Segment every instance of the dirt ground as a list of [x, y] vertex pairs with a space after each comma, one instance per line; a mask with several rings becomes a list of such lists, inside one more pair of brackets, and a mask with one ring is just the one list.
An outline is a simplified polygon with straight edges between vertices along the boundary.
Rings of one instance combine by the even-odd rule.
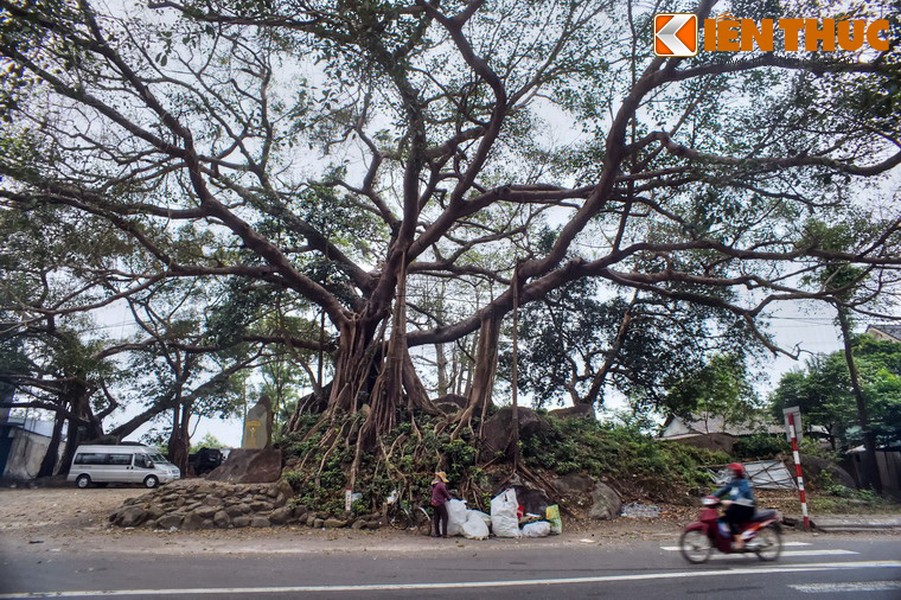
[[259, 529], [208, 530], [185, 532], [153, 531], [141, 528], [126, 529], [110, 526], [106, 518], [127, 499], [142, 495], [146, 490], [135, 488], [78, 489], [68, 488], [0, 488], [0, 547], [14, 547], [20, 550], [44, 551], [50, 548], [79, 547], [89, 551], [114, 548], [118, 551], [183, 553], [342, 552], [374, 550], [404, 552], [423, 552], [439, 544], [462, 548], [468, 545], [529, 544], [553, 545], [575, 543], [580, 544], [627, 539], [677, 539], [681, 520], [670, 515], [659, 519], [618, 519], [608, 522], [587, 524], [564, 518], [564, 535], [540, 539], [472, 541], [460, 538], [444, 541], [395, 530], [357, 531], [346, 529], [316, 530], [301, 526]]
[[[661, 516], [656, 518], [620, 518], [610, 521], [588, 521], [564, 516], [564, 533], [559, 536], [516, 540], [492, 538], [484, 542], [457, 538], [444, 541], [395, 530], [359, 531], [346, 529], [316, 530], [300, 526], [275, 528], [190, 531], [154, 531], [142, 528], [126, 529], [110, 526], [107, 517], [127, 499], [143, 495], [147, 490], [136, 488], [77, 489], [73, 487], [54, 488], [0, 488], [0, 551], [55, 552], [68, 548], [90, 551], [183, 554], [324, 553], [361, 552], [444, 552], [450, 547], [462, 551], [476, 547], [483, 549], [508, 547], [513, 545], [546, 547], [575, 544], [610, 544], [641, 540], [658, 540], [662, 543], [676, 543], [683, 525], [695, 518], [696, 509], [689, 506], [659, 505]], [[791, 495], [763, 498], [761, 504], [777, 507], [790, 514], [792, 504], [797, 502]]]

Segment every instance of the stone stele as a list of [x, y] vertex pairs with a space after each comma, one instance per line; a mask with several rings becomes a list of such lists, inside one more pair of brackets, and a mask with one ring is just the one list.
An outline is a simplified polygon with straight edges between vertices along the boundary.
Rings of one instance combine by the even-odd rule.
[[271, 446], [271, 439], [273, 423], [273, 418], [270, 399], [264, 394], [258, 403], [253, 406], [248, 412], [245, 418], [244, 429], [241, 448], [245, 449], [263, 449]]

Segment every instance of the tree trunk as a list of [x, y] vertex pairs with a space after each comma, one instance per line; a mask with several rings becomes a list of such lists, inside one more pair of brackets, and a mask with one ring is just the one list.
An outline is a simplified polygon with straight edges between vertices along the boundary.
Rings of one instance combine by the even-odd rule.
[[[59, 448], [61, 441], [62, 433], [66, 418], [59, 413], [55, 413], [54, 426], [50, 442], [42, 462], [37, 477], [49, 477], [53, 475], [59, 458]], [[60, 470], [60, 474], [68, 474], [70, 463], [62, 463]]]
[[438, 383], [437, 396], [442, 397], [450, 393], [448, 382], [448, 359], [447, 359], [443, 343], [435, 344], [436, 360], [436, 364]]
[[493, 387], [497, 368], [500, 321], [497, 317], [490, 316], [482, 320], [476, 353], [473, 380], [468, 399], [467, 406], [461, 415], [460, 421], [454, 433], [454, 437], [459, 436], [464, 426], [468, 426], [474, 414], [483, 412], [491, 402]]
[[330, 390], [328, 409], [332, 411], [340, 410], [350, 414], [356, 413], [363, 402], [368, 401], [369, 393], [377, 375], [382, 352], [380, 341], [375, 341], [375, 328], [372, 323], [362, 321], [358, 316], [340, 327], [335, 373]]
[[519, 309], [518, 291], [519, 287], [518, 268], [514, 271], [513, 292], [514, 296], [513, 301], [512, 354], [511, 377], [511, 393], [512, 411], [511, 415], [513, 458], [512, 472], [515, 474], [518, 470], [520, 463], [519, 438], [518, 383], [518, 335], [519, 319], [518, 317]]
[[71, 407], [70, 412], [76, 416], [68, 419], [66, 447], [61, 461], [62, 465], [61, 473], [67, 474], [76, 450], [80, 443], [103, 439], [104, 435], [100, 422], [95, 418], [90, 408], [90, 399], [91, 391], [80, 381], [71, 389], [67, 391], [63, 397], [64, 405]]
[[188, 453], [187, 418], [184, 412], [187, 408], [183, 406], [176, 406], [173, 411], [172, 427], [168, 443], [168, 457], [169, 461], [180, 469], [183, 475], [187, 473], [188, 465]]
[[843, 307], [837, 305], [838, 319], [843, 339], [844, 353], [849, 372], [852, 391], [856, 404], [859, 424], [862, 431], [865, 451], [864, 472], [865, 481], [863, 486], [871, 487], [878, 493], [882, 493], [882, 483], [877, 464], [875, 436], [870, 426], [867, 403], [860, 386], [859, 377], [853, 354], [850, 326], [846, 311]]

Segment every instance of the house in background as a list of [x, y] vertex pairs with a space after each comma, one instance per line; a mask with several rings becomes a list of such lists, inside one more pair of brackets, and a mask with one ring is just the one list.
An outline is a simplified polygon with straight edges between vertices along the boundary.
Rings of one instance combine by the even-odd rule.
[[727, 421], [721, 416], [710, 415], [697, 417], [693, 420], [686, 420], [676, 416], [670, 416], [666, 421], [660, 437], [665, 440], [676, 441], [711, 450], [719, 450], [731, 453], [735, 444], [740, 438], [760, 433], [784, 435], [786, 429], [780, 424], [776, 424], [763, 417], [740, 423]]
[[866, 330], [865, 333], [870, 335], [879, 340], [901, 343], [901, 324], [884, 324], [880, 325], [869, 325]]

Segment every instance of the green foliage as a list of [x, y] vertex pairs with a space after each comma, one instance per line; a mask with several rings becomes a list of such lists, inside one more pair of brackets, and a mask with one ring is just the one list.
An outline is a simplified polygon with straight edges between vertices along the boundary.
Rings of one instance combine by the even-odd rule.
[[[427, 504], [430, 493], [430, 485], [436, 467], [446, 471], [452, 488], [472, 481], [479, 485], [487, 485], [485, 474], [475, 466], [476, 446], [470, 438], [450, 440], [450, 432], [434, 433], [434, 424], [429, 417], [419, 417], [417, 423], [421, 439], [413, 431], [409, 422], [403, 422], [381, 440], [381, 447], [392, 450], [387, 460], [380, 453], [363, 455], [353, 492], [362, 493], [362, 499], [354, 503], [353, 511], [357, 514], [380, 511], [387, 497], [396, 490], [400, 495], [399, 500], [414, 506]], [[283, 474], [298, 494], [299, 502], [311, 509], [337, 515], [344, 513], [344, 495], [348, 480], [347, 474], [353, 459], [353, 447], [347, 448], [342, 444], [329, 451], [323, 444], [323, 439], [332, 439], [312, 417], [304, 421], [305, 428], [281, 438], [279, 444], [283, 450], [288, 468]]]
[[203, 437], [194, 444], [192, 444], [192, 450], [196, 451], [202, 448], [217, 449], [222, 449], [225, 445], [211, 433], [207, 432]]
[[[727, 375], [732, 386], [742, 388], [729, 393], [744, 400], [750, 396], [743, 358], [756, 347], [745, 329], [737, 324], [734, 315], [709, 307], [636, 295], [632, 300], [619, 296], [601, 301], [597, 281], [582, 279], [550, 292], [542, 300], [524, 305], [519, 326], [519, 385], [524, 392], [533, 393], [539, 408], [566, 398], [574, 402], [602, 403], [605, 391], [611, 387], [633, 400], [633, 409], [643, 412], [656, 409], [669, 412], [692, 408], [700, 400], [696, 390], [687, 390], [692, 402], [674, 392], [673, 385], [687, 385], [684, 374], [692, 373], [696, 380], [709, 373]], [[498, 376], [509, 378], [511, 355], [509, 351], [501, 354]], [[707, 358], [714, 349], [729, 353]], [[603, 382], [596, 380], [604, 368]], [[647, 269], [654, 270], [659, 266], [648, 264]], [[698, 382], [704, 390], [709, 382]]]
[[704, 415], [713, 415], [722, 417], [726, 423], [745, 422], [751, 417], [757, 404], [757, 398], [750, 383], [745, 362], [740, 355], [717, 355], [709, 359], [705, 364], [684, 376], [667, 391], [666, 407], [675, 414], [685, 417]]
[[530, 463], [560, 474], [585, 473], [599, 479], [630, 480], [637, 478], [669, 483], [694, 489], [709, 486], [709, 480], [700, 466], [727, 462], [727, 457], [721, 453], [705, 450], [682, 444], [662, 442], [633, 427], [600, 423], [589, 419], [549, 419], [551, 430], [529, 438], [523, 446], [523, 456]]
[[830, 472], [822, 471], [814, 483], [818, 493], [810, 496], [811, 509], [822, 513], [837, 512], [845, 513], [881, 511], [894, 512], [899, 509], [899, 504], [888, 500], [880, 496], [870, 489], [855, 489], [849, 488], [834, 480]]
[[771, 459], [778, 455], [784, 455], [791, 452], [791, 448], [784, 435], [783, 436], [770, 434], [754, 434], [754, 435], [742, 437], [737, 440], [733, 448], [733, 452], [738, 459], [745, 460], [752, 460]]
[[[796, 405], [800, 407], [805, 423], [822, 426], [835, 438], [837, 447], [845, 448], [861, 444], [862, 438], [859, 427], [856, 403], [852, 394], [846, 359], [841, 350], [827, 355], [818, 355], [808, 360], [804, 369], [785, 374], [770, 398], [772, 413], [781, 419], [783, 407]], [[901, 344], [878, 340], [868, 335], [860, 335], [854, 339], [853, 353], [860, 377], [860, 382], [869, 413], [870, 423], [879, 444], [890, 445], [901, 441]]]
[[287, 470], [282, 472], [281, 478], [291, 485], [295, 492], [301, 489], [304, 479], [302, 474], [295, 471], [289, 471]]
[[831, 461], [837, 463], [841, 461], [841, 453], [823, 445], [820, 441], [810, 436], [802, 437], [799, 447], [800, 453], [805, 456], [811, 456]]

